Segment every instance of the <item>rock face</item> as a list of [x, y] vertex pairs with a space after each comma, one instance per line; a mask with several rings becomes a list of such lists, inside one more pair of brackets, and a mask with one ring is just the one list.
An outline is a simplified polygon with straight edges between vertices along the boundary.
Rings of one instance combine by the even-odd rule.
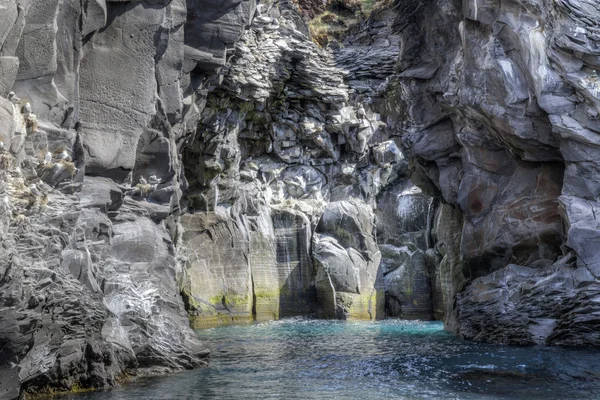
[[[392, 170], [399, 160], [390, 159], [385, 168], [373, 168], [367, 161], [371, 153], [370, 139], [385, 129], [372, 114], [350, 104], [350, 88], [344, 83], [343, 71], [336, 67], [332, 54], [319, 48], [307, 35], [306, 26], [295, 6], [284, 3], [277, 6], [260, 4], [252, 26], [238, 41], [231, 62], [224, 71], [221, 85], [209, 94], [198, 133], [185, 151], [186, 176], [188, 180], [187, 207], [195, 213], [183, 217], [186, 231], [182, 238], [182, 248], [188, 259], [189, 282], [186, 287], [196, 326], [266, 319], [296, 315], [317, 315], [348, 318], [382, 318], [384, 303], [375, 301], [380, 254], [374, 236], [373, 214], [370, 205], [375, 203], [371, 174]], [[334, 226], [338, 220], [348, 220], [348, 227]]]
[[321, 47], [312, 40], [306, 20], [326, 9], [321, 1], [253, 1], [54, 1], [0, 0], [0, 397], [13, 398], [27, 393], [114, 385], [127, 375], [179, 370], [205, 365], [207, 355], [190, 328], [300, 316], [351, 319], [405, 318], [444, 319], [448, 328], [469, 339], [520, 344], [598, 344], [597, 306], [599, 267], [597, 207], [600, 92], [598, 23], [600, 10], [596, 1], [429, 0], [375, 1], [369, 15], [349, 28], [344, 42]]
[[313, 256], [315, 260], [317, 297], [326, 316], [347, 314], [365, 319], [377, 317], [381, 318], [383, 310], [381, 308], [384, 298], [382, 277], [379, 269], [381, 257], [374, 235], [374, 216], [370, 208], [356, 201], [330, 202], [325, 208], [313, 239]]
[[[600, 7], [596, 1], [498, 1], [476, 0], [460, 3], [443, 0], [399, 1], [395, 28], [401, 39], [401, 51], [398, 63], [399, 72], [388, 82], [388, 101], [383, 102], [389, 126], [401, 133], [403, 150], [411, 162], [412, 180], [426, 192], [440, 197], [460, 213], [461, 224], [447, 211], [441, 210], [440, 229], [446, 222], [461, 229], [460, 236], [437, 233], [446, 254], [440, 268], [443, 290], [449, 300], [467, 285], [455, 306], [447, 308], [446, 319], [448, 326], [468, 338], [503, 342], [597, 344], [594, 307], [583, 308], [579, 299], [593, 298], [598, 276], [596, 201], [598, 119], [600, 108], [598, 70], [598, 24]], [[576, 262], [556, 261], [569, 251], [574, 251]]]
[[1, 257], [2, 288], [0, 321], [2, 344], [1, 387], [3, 397], [16, 397], [21, 389], [42, 390], [46, 387], [68, 389], [74, 386], [103, 387], [116, 384], [129, 368], [149, 373], [197, 367], [205, 364], [206, 353], [190, 330], [180, 329], [188, 324], [175, 279], [182, 274], [168, 233], [149, 218], [128, 205], [122, 205], [122, 192], [113, 182], [105, 178], [87, 178], [78, 197], [51, 191], [38, 197], [35, 193], [50, 190], [43, 182], [26, 187], [21, 178], [3, 170], [2, 196], [16, 217], [3, 223]]
[[543, 269], [510, 265], [489, 275], [476, 279], [458, 298], [460, 329], [462, 334], [469, 338], [507, 344], [551, 344], [564, 345], [597, 344], [600, 337], [598, 317], [594, 312], [600, 291], [596, 278], [584, 267], [576, 267], [574, 257], [568, 255], [547, 268]]
[[180, 292], [187, 275], [177, 249], [179, 204], [184, 186], [180, 153], [186, 138], [195, 130], [208, 88], [218, 69], [224, 65], [234, 44], [255, 13], [254, 1], [201, 1], [135, 2], [15, 1], [0, 2], [0, 354], [0, 398], [14, 398], [24, 393], [112, 386], [127, 376], [178, 370], [206, 365], [207, 354], [191, 330]]
[[[387, 307], [398, 317], [431, 318], [433, 302], [423, 299], [413, 311], [410, 305], [431, 291], [436, 274], [422, 256], [433, 249], [432, 201], [408, 182], [408, 163], [401, 152], [399, 138], [391, 136], [371, 105], [378, 88], [392, 73], [399, 49], [391, 28], [394, 14], [385, 9], [359, 27], [350, 47], [323, 49], [312, 41], [300, 9], [291, 2], [220, 1], [108, 2], [22, 2], [10, 0], [0, 4], [0, 256], [0, 397], [13, 398], [27, 393], [112, 386], [128, 376], [204, 366], [207, 355], [188, 326], [203, 327], [304, 315], [350, 319], [384, 318], [387, 296], [402, 298], [403, 304]], [[399, 267], [391, 261], [419, 252], [408, 270], [411, 282], [390, 278]], [[378, 240], [395, 247], [382, 255], [389, 268], [384, 271]], [[404, 225], [401, 234], [394, 229], [395, 220]], [[389, 224], [377, 229], [379, 219]], [[311, 12], [320, 12], [316, 2]]]
[[[182, 217], [185, 232], [179, 245], [187, 259], [188, 280], [184, 290], [195, 326], [201, 327], [297, 315], [315, 315], [324, 317], [372, 319], [381, 318], [386, 314], [386, 297], [403, 298], [388, 309], [388, 316], [432, 319], [433, 313], [431, 276], [435, 281], [436, 267], [424, 254], [433, 248], [433, 201], [408, 181], [408, 163], [399, 148], [399, 138], [393, 137], [372, 108], [380, 85], [391, 76], [399, 49], [391, 30], [394, 14], [385, 7], [362, 25], [344, 48], [321, 48], [307, 35], [307, 27], [295, 5], [285, 3], [259, 5], [255, 19], [237, 43], [230, 64], [222, 71], [221, 84], [209, 93], [197, 134], [185, 149], [184, 158], [188, 188], [185, 202], [190, 214]], [[407, 271], [411, 280], [384, 278], [403, 264], [397, 259], [413, 256], [413, 243], [418, 243], [418, 257]], [[389, 270], [384, 271], [378, 242], [396, 246], [394, 251], [385, 253]], [[438, 314], [444, 307], [437, 301]]]

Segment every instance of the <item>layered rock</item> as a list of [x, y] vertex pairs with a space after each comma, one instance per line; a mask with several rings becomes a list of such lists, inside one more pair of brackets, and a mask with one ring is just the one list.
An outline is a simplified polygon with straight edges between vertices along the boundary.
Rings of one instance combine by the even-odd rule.
[[[352, 193], [363, 198], [368, 185], [362, 178], [341, 187], [338, 176], [351, 178], [359, 158], [369, 154], [368, 140], [380, 128], [374, 117], [358, 116], [356, 108], [350, 106], [348, 89], [330, 54], [322, 50], [311, 41], [302, 18], [295, 6], [284, 3], [278, 6], [261, 5], [251, 29], [243, 35], [237, 45], [231, 62], [224, 73], [222, 84], [209, 95], [197, 137], [186, 149], [186, 174], [190, 185], [187, 195], [187, 207], [193, 214], [183, 217], [187, 227], [181, 243], [188, 258], [190, 304], [197, 326], [277, 318], [282, 316], [307, 315], [341, 316], [351, 318], [375, 318], [375, 311], [370, 315], [368, 300], [360, 306], [341, 308], [340, 313], [333, 307], [323, 305], [319, 298], [319, 276], [324, 272], [317, 260], [321, 257], [315, 228], [324, 224], [321, 214], [336, 190], [345, 191], [337, 196], [347, 200]], [[379, 264], [376, 259], [355, 267], [371, 275], [361, 288], [372, 293]], [[379, 254], [372, 236], [373, 225], [360, 225], [350, 233], [370, 235], [372, 243], [369, 248], [375, 258]], [[344, 271], [343, 275], [354, 276], [355, 271]], [[192, 225], [200, 227], [195, 234]]]
[[6, 1], [0, 4], [0, 117], [1, 198], [0, 337], [0, 397], [12, 398], [27, 392], [111, 386], [131, 375], [172, 371], [206, 365], [207, 354], [191, 331], [180, 292], [185, 273], [175, 243], [183, 178], [180, 151], [186, 139], [195, 129], [211, 78], [226, 63], [229, 51], [254, 14], [254, 1], [202, 2], [167, 1], [151, 5], [145, 2], [101, 2]]
[[182, 273], [167, 231], [147, 217], [124, 205], [120, 208], [123, 193], [112, 182], [103, 178], [88, 178], [79, 196], [60, 194], [43, 183], [27, 184], [14, 172], [2, 171], [4, 184], [3, 205], [9, 208], [4, 215], [8, 219], [3, 227], [2, 268], [3, 286], [0, 319], [2, 335], [2, 395], [10, 398], [19, 395], [19, 388], [36, 391], [49, 387], [64, 389], [75, 387], [103, 387], [116, 384], [128, 370], [149, 373], [204, 366], [207, 354], [190, 330], [186, 330], [187, 321], [175, 278]]
[[[377, 68], [364, 67], [345, 48], [323, 49], [313, 43], [299, 9], [290, 2], [256, 4], [252, 2], [165, 1], [159, 4], [99, 2], [5, 3], [0, 34], [0, 133], [3, 185], [1, 221], [4, 268], [2, 284], [2, 357], [3, 394], [9, 397], [25, 392], [115, 385], [123, 376], [202, 366], [207, 355], [187, 326], [186, 311], [196, 327], [249, 322], [301, 315], [374, 319], [384, 317], [385, 281], [381, 267], [376, 217], [393, 214], [397, 196], [378, 196], [383, 189], [415, 191], [407, 181], [407, 164], [397, 144], [371, 107], [371, 96], [390, 73], [398, 47], [388, 39], [393, 13], [364, 25], [362, 38], [355, 45], [363, 60], [378, 59]], [[431, 224], [411, 223], [405, 242], [414, 237], [423, 252], [430, 247]], [[420, 222], [420, 207], [396, 215]], [[418, 291], [431, 289], [419, 280]], [[372, 40], [382, 51], [372, 53]], [[423, 309], [421, 315], [428, 318], [432, 311]], [[427, 200], [417, 193], [416, 202]]]
[[8, 0], [0, 4], [0, 357], [0, 393], [7, 397], [48, 388], [102, 387], [116, 384], [125, 374], [176, 370], [204, 365], [206, 355], [187, 323], [200, 327], [309, 315], [342, 319], [445, 318], [447, 327], [470, 339], [523, 344], [597, 344], [596, 294], [598, 275], [596, 153], [599, 114], [598, 5], [592, 1], [499, 1], [402, 0], [393, 9], [385, 0], [349, 30], [343, 43], [331, 42], [325, 49], [313, 42], [304, 18], [321, 11], [321, 2], [271, 2], [237, 1], [89, 2]]
[[[465, 335], [482, 340], [556, 342], [549, 337], [564, 336], [559, 327], [567, 319], [582, 328], [574, 327], [571, 343], [594, 344], [594, 336], [585, 334], [584, 322], [595, 309], [563, 309], [551, 317], [557, 324], [545, 324], [546, 333], [536, 339], [521, 339], [523, 329], [510, 322], [524, 318], [544, 318], [547, 310], [539, 303], [511, 306], [499, 299], [500, 305], [489, 306], [482, 298], [492, 297], [488, 285], [510, 286], [510, 293], [525, 280], [541, 282], [536, 288], [536, 301], [555, 292], [554, 286], [542, 284], [550, 272], [559, 269], [568, 277], [577, 270], [596, 277], [595, 222], [595, 135], [599, 109], [596, 72], [599, 67], [597, 25], [600, 9], [594, 1], [498, 1], [476, 0], [461, 3], [441, 0], [398, 2], [397, 32], [402, 38], [397, 75], [387, 83], [388, 101], [383, 103], [389, 122], [402, 135], [405, 154], [411, 158], [412, 180], [428, 193], [439, 196], [462, 212], [461, 236], [440, 238], [454, 260], [440, 269], [450, 269], [445, 294], [449, 300], [467, 284], [466, 295], [446, 314], [448, 326]], [[577, 255], [576, 265], [571, 267], [553, 263], [571, 248]], [[506, 264], [526, 266], [516, 273]], [[487, 328], [477, 331], [483, 318], [487, 318]]]
[[[417, 242], [422, 255], [435, 244], [431, 239], [434, 204], [408, 181], [407, 162], [394, 139], [372, 108], [379, 86], [392, 74], [399, 47], [391, 29], [394, 14], [384, 8], [361, 26], [345, 47], [334, 46], [324, 49], [313, 42], [297, 8], [288, 2], [260, 5], [251, 28], [241, 36], [229, 65], [223, 71], [222, 83], [209, 94], [196, 137], [186, 148], [184, 160], [189, 187], [186, 198], [185, 234], [180, 245], [187, 257], [190, 278], [184, 291], [197, 327], [298, 315], [317, 315], [327, 317], [376, 319], [385, 316], [385, 296], [405, 297], [403, 304], [388, 315], [429, 319], [433, 316], [430, 281], [436, 277], [434, 255], [422, 258], [416, 267], [422, 275], [409, 283], [384, 278], [377, 241], [399, 246], [391, 258], [411, 253], [402, 245]], [[401, 266], [390, 258], [386, 274]], [[415, 312], [413, 295], [424, 299]], [[404, 225], [400, 234], [396, 223]]]
[[567, 255], [550, 267], [543, 269], [510, 265], [487, 276], [476, 279], [458, 298], [459, 317], [461, 334], [470, 339], [492, 341], [505, 344], [545, 344], [566, 345], [597, 344], [600, 338], [599, 327], [600, 321], [595, 312], [600, 288], [596, 279], [586, 267], [576, 267], [574, 255]]

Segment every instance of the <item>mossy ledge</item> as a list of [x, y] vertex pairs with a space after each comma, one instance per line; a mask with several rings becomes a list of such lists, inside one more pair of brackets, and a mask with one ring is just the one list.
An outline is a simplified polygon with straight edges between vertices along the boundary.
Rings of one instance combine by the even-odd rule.
[[[312, 40], [323, 48], [333, 41], [342, 42], [345, 37], [360, 26], [361, 22], [365, 21], [375, 12], [391, 6], [392, 0], [328, 0], [325, 5], [325, 10], [309, 20], [309, 28]], [[302, 0], [299, 5], [302, 9]]]
[[[80, 382], [74, 382], [68, 387], [49, 384], [38, 389], [29, 388], [22, 393], [20, 399], [23, 400], [36, 400], [49, 399], [74, 394], [88, 393], [105, 389], [106, 388], [87, 387]], [[132, 371], [125, 371], [117, 376], [115, 379], [115, 386], [127, 384], [139, 378], [152, 375], [151, 374], [140, 376], [139, 372], [134, 374]]]

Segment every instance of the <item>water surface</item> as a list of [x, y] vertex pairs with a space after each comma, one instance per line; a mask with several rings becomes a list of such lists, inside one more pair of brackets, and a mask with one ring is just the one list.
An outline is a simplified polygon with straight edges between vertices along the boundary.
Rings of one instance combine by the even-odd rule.
[[224, 327], [198, 331], [199, 337], [212, 352], [211, 367], [164, 377], [148, 379], [109, 391], [66, 397], [73, 400], [200, 399], [489, 399], [600, 399], [600, 351], [589, 349], [573, 349], [542, 347], [514, 347], [486, 345], [463, 341], [444, 331], [441, 323], [416, 322], [393, 320], [377, 322], [353, 322], [290, 319], [274, 322], [245, 326]]

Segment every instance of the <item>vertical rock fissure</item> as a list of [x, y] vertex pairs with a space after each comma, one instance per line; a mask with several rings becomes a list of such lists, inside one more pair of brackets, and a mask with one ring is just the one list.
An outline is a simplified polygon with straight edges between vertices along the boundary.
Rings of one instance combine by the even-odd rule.
[[254, 280], [254, 276], [251, 269], [250, 274], [251, 281], [252, 301], [252, 319], [256, 321], [257, 317], [257, 300], [255, 284]]

